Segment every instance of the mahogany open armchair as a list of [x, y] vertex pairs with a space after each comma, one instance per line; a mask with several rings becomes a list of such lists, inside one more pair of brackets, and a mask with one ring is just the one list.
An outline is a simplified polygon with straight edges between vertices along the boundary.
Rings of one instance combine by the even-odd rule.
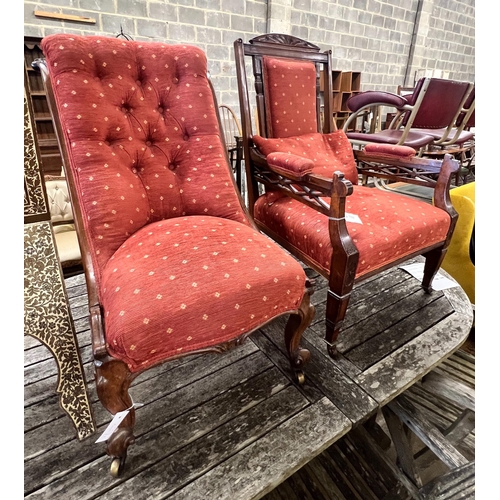
[[[250, 212], [259, 228], [328, 280], [325, 339], [330, 356], [338, 356], [336, 343], [346, 312], [354, 282], [373, 276], [412, 257], [422, 255], [426, 257], [422, 287], [430, 293], [433, 279], [445, 255], [457, 218], [449, 197], [450, 176], [458, 167], [457, 162], [448, 155], [441, 161], [417, 158], [414, 150], [408, 147], [376, 144], [368, 145], [361, 151], [354, 151], [344, 131], [335, 129], [331, 102], [332, 76], [331, 51], [321, 52], [319, 47], [296, 37], [279, 34], [267, 34], [251, 39], [248, 44], [239, 39], [234, 42]], [[358, 184], [357, 160], [359, 169], [370, 175], [434, 187], [435, 206], [395, 193], [389, 193]], [[253, 133], [250, 86], [253, 80], [259, 135]], [[320, 93], [320, 73], [324, 75], [324, 95]], [[246, 67], [253, 67], [253, 76], [247, 77]]]
[[257, 229], [245, 208], [234, 181], [224, 147], [215, 97], [207, 72], [207, 58], [201, 49], [190, 45], [136, 42], [101, 36], [81, 36], [58, 34], [45, 37], [42, 46], [46, 59], [37, 63], [43, 74], [51, 110], [54, 115], [81, 244], [88, 291], [96, 386], [100, 401], [110, 413], [129, 412], [107, 440], [107, 454], [112, 457], [111, 471], [114, 476], [122, 471], [130, 444], [134, 441], [135, 408], [128, 391], [131, 383], [139, 374], [163, 362], [195, 353], [224, 351], [241, 343], [253, 332], [278, 316], [289, 315], [283, 336], [291, 365], [291, 374], [300, 383], [310, 353], [300, 346], [300, 337], [315, 313], [310, 301], [311, 285], [299, 263]]

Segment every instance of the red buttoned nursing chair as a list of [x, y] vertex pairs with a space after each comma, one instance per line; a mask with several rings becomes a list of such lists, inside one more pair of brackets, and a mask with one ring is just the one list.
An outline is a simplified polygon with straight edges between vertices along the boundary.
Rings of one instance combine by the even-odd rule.
[[111, 473], [120, 474], [133, 436], [135, 412], [128, 390], [137, 375], [165, 361], [190, 354], [210, 351], [221, 352], [241, 343], [251, 333], [280, 315], [290, 314], [284, 335], [292, 372], [303, 382], [303, 367], [310, 353], [299, 345], [301, 336], [315, 312], [309, 301], [309, 283], [300, 264], [257, 230], [247, 213], [233, 179], [221, 135], [216, 103], [207, 74], [206, 54], [194, 46], [127, 41], [101, 36], [56, 35], [44, 37], [42, 47], [46, 60], [38, 62], [44, 77], [51, 109], [54, 114], [81, 243], [87, 283], [97, 393], [102, 404], [111, 413], [130, 411], [107, 441], [107, 452], [112, 458]]
[[[457, 217], [449, 198], [450, 175], [458, 168], [457, 162], [447, 155], [443, 161], [416, 158], [413, 148], [381, 144], [366, 145], [363, 151], [353, 151], [346, 134], [334, 127], [331, 97], [332, 93], [332, 64], [330, 51], [320, 52], [319, 47], [299, 38], [281, 34], [267, 34], [251, 39], [248, 44], [239, 39], [234, 42], [250, 212], [261, 229], [329, 281], [327, 300], [325, 337], [330, 355], [338, 356], [336, 341], [342, 326], [354, 282], [373, 276], [412, 257], [424, 255], [426, 260], [422, 285], [427, 292], [446, 252]], [[361, 169], [369, 175], [435, 187], [434, 195], [435, 206], [395, 193], [386, 192], [358, 184], [357, 160]], [[250, 98], [253, 77], [259, 134], [254, 134]], [[319, 77], [323, 71], [325, 94], [320, 93]], [[252, 77], [247, 77], [246, 66], [253, 68]]]

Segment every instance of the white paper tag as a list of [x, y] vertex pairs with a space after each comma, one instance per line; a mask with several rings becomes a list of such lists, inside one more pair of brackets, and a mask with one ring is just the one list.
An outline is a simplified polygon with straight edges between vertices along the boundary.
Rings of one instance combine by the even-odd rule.
[[358, 215], [345, 212], [345, 217], [346, 221], [354, 223], [362, 224], [362, 222]]
[[102, 442], [107, 440], [113, 433], [129, 412], [131, 410], [127, 409], [127, 410], [122, 411], [115, 414], [112, 420], [101, 436], [97, 439], [96, 443]]
[[[443, 275], [438, 272], [435, 276], [432, 282], [432, 289], [437, 291], [459, 286], [458, 283], [447, 278]], [[398, 266], [403, 270], [409, 273], [420, 281], [423, 279], [424, 269], [424, 263], [417, 263], [404, 266]]]

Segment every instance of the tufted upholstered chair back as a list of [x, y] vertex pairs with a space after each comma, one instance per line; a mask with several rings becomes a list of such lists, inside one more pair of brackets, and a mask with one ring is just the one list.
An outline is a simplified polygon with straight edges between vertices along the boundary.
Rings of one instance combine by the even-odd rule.
[[52, 223], [56, 226], [62, 223], [73, 223], [73, 213], [67, 184], [65, 177], [60, 178], [54, 178], [46, 179], [45, 182], [51, 218]]
[[[194, 46], [138, 42], [98, 36], [76, 37], [64, 34], [45, 36], [42, 46], [50, 71], [62, 131], [68, 144], [66, 169], [71, 168], [97, 284], [104, 265], [125, 240], [144, 226], [152, 222], [189, 215], [211, 215], [249, 224], [247, 216], [234, 189], [234, 183], [221, 139], [215, 101], [207, 74], [206, 54]], [[64, 102], [58, 102], [58, 95], [64, 95]]]

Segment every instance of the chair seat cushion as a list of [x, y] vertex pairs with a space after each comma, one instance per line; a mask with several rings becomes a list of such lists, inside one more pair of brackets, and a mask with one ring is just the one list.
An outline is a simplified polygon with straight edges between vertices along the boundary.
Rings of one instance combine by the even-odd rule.
[[60, 262], [61, 262], [64, 267], [68, 263], [81, 263], [81, 254], [76, 230], [75, 230], [73, 225], [66, 225], [70, 228], [73, 227], [73, 230], [69, 229], [64, 231], [62, 226], [57, 226], [53, 229], [59, 228], [58, 232], [54, 231], [55, 241]]
[[236, 338], [259, 327], [279, 315], [297, 309], [303, 297], [305, 284], [305, 275], [300, 264], [267, 237], [249, 226], [234, 221], [208, 216], [189, 216], [151, 223], [130, 237], [115, 253], [104, 269], [100, 297], [104, 310], [106, 341], [111, 355], [124, 361], [132, 372], [143, 370], [170, 357], [220, 344]]
[[339, 130], [329, 134], [323, 134], [315, 132], [297, 136], [282, 138], [266, 138], [259, 136], [254, 136], [253, 140], [259, 151], [266, 156], [274, 152], [288, 153], [311, 160], [314, 164], [312, 171], [315, 174], [325, 176], [331, 179], [334, 171], [343, 171], [345, 178], [357, 185], [358, 177], [355, 161], [352, 152], [352, 146], [343, 131]]
[[[356, 277], [371, 272], [420, 249], [443, 241], [446, 237], [450, 222], [450, 217], [446, 212], [422, 201], [368, 187], [358, 185], [346, 200], [346, 213], [358, 215], [363, 224], [347, 221], [348, 231], [360, 253]], [[327, 217], [296, 200], [285, 196], [277, 192], [270, 192], [263, 195], [256, 201], [254, 214], [255, 219], [316, 261], [319, 267], [328, 273], [330, 269], [332, 253]], [[325, 198], [325, 202], [329, 204], [329, 199]]]
[[[438, 129], [415, 129], [416, 132], [419, 132], [433, 136], [435, 140], [440, 140], [444, 136], [446, 132], [446, 128], [442, 128]], [[474, 132], [464, 130], [460, 132], [460, 133], [454, 143], [455, 144], [461, 145], [465, 142], [469, 141], [474, 138], [475, 134]], [[446, 139], [450, 140], [454, 138], [458, 129], [452, 128], [448, 134]]]
[[[402, 136], [402, 130], [390, 130], [386, 129], [376, 133], [348, 132], [346, 134], [349, 140], [388, 144], [398, 144]], [[415, 132], [410, 131], [407, 136], [404, 142], [404, 145], [418, 150], [420, 148], [432, 143], [434, 140], [433, 136], [427, 133]]]

